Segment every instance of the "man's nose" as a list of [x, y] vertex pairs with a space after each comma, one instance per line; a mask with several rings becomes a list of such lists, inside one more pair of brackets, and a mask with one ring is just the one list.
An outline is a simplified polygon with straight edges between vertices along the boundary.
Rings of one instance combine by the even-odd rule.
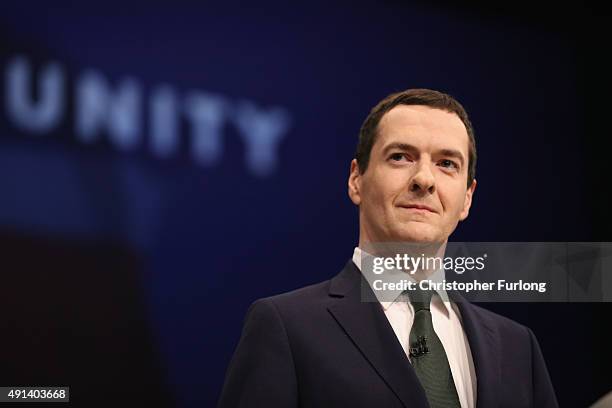
[[418, 167], [416, 172], [411, 180], [410, 185], [410, 191], [415, 192], [426, 192], [433, 193], [435, 190], [435, 179], [432, 173], [428, 163], [420, 163]]

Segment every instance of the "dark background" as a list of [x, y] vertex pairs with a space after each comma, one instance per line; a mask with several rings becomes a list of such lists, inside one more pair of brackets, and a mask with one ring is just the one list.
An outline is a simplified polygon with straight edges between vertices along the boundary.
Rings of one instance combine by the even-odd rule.
[[[609, 120], [608, 10], [585, 5], [553, 6], [518, 3], [495, 5], [443, 2], [368, 2], [239, 5], [224, 3], [99, 1], [49, 6], [42, 2], [12, 1], [0, 4], [0, 194], [0, 242], [2, 265], [0, 292], [0, 384], [5, 385], [70, 385], [74, 404], [105, 405], [120, 398], [127, 403], [184, 407], [214, 406], [248, 306], [256, 299], [327, 279], [336, 274], [351, 255], [358, 238], [357, 212], [346, 195], [346, 181], [359, 127], [371, 107], [388, 93], [413, 87], [426, 87], [448, 92], [463, 102], [475, 126], [479, 157], [477, 173], [478, 186], [470, 216], [451, 237], [456, 241], [610, 241], [608, 156]], [[180, 119], [180, 152], [166, 159], [155, 158], [147, 149], [150, 93], [160, 84], [169, 84], [181, 98], [194, 90], [220, 95], [232, 108], [246, 100], [263, 111], [279, 107], [291, 119], [276, 155], [277, 166], [264, 176], [248, 166], [243, 139], [230, 120], [222, 125], [223, 149], [216, 163], [202, 166], [190, 158], [190, 122]], [[587, 406], [612, 388], [608, 331], [611, 326], [610, 304], [491, 304], [486, 306], [531, 327], [539, 339], [561, 406]], [[105, 77], [112, 90], [126, 77], [134, 78], [143, 90], [141, 146], [127, 151], [115, 149], [103, 130], [98, 141], [86, 145], [75, 138], [76, 83], [91, 68]], [[30, 62], [33, 85], [38, 75], [51, 61], [61, 64], [65, 74], [66, 108], [58, 125], [38, 135], [17, 126], [7, 107], [7, 66], [18, 55]]]

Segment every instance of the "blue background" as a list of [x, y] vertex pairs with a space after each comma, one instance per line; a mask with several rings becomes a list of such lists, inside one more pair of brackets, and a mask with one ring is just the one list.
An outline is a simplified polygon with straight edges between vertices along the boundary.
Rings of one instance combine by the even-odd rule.
[[[554, 16], [546, 8], [465, 6], [401, 2], [361, 3], [256, 4], [248, 7], [195, 2], [130, 3], [113, 1], [46, 7], [41, 2], [4, 2], [0, 7], [0, 93], [0, 243], [5, 250], [2, 316], [7, 322], [3, 343], [3, 384], [65, 383], [72, 386], [73, 400], [93, 405], [107, 400], [95, 387], [106, 386], [126, 400], [140, 401], [129, 389], [147, 392], [151, 403], [181, 406], [214, 406], [249, 303], [257, 299], [333, 277], [350, 257], [358, 238], [357, 210], [347, 197], [346, 182], [359, 128], [370, 108], [389, 93], [413, 87], [426, 87], [450, 93], [464, 104], [475, 127], [478, 150], [477, 188], [470, 217], [451, 237], [456, 241], [610, 241], [605, 206], [609, 186], [599, 139], [609, 132], [602, 117], [605, 97], [598, 90], [605, 70], [598, 60], [604, 40], [599, 14], [589, 9], [565, 10]], [[247, 165], [244, 141], [231, 121], [223, 122], [223, 149], [216, 163], [204, 167], [189, 158], [190, 126], [183, 116], [180, 125], [181, 151], [165, 160], [152, 156], [145, 145], [126, 152], [113, 147], [104, 132], [95, 144], [80, 143], [74, 133], [76, 83], [90, 69], [103, 74], [113, 90], [124, 78], [134, 78], [143, 89], [142, 139], [149, 140], [147, 99], [158, 85], [167, 84], [182, 98], [193, 90], [219, 95], [233, 107], [246, 100], [263, 110], [281, 108], [290, 120], [276, 155], [278, 165], [263, 177]], [[530, 326], [538, 336], [562, 406], [584, 406], [612, 387], [603, 370], [611, 356], [597, 330], [609, 310], [608, 305], [494, 305], [488, 307]], [[17, 126], [7, 110], [7, 65], [18, 55], [30, 62], [33, 78], [52, 61], [60, 64], [65, 72], [66, 108], [58, 125], [38, 136]]]

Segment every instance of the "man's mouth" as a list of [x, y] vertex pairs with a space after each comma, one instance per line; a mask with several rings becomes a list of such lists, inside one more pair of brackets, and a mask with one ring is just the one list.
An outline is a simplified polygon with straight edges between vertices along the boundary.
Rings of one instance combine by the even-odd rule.
[[408, 209], [418, 212], [422, 212], [426, 213], [430, 212], [432, 213], [436, 213], [436, 211], [431, 207], [425, 205], [417, 204], [410, 204], [406, 205], [400, 205], [401, 208]]

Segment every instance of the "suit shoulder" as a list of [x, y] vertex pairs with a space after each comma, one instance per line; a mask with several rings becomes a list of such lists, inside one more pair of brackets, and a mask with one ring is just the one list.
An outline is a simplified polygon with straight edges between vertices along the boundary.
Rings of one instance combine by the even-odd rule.
[[322, 282], [303, 287], [287, 292], [257, 299], [251, 306], [251, 310], [257, 308], [262, 309], [273, 310], [281, 316], [289, 317], [296, 316], [300, 316], [321, 309], [320, 306], [326, 305], [329, 298], [329, 291], [330, 279]]
[[328, 295], [330, 280], [325, 281], [303, 287], [279, 294], [259, 299], [257, 301], [271, 302], [280, 307], [295, 304], [306, 304], [319, 301], [328, 297]]
[[487, 309], [481, 306], [474, 304], [470, 304], [473, 306], [473, 310], [482, 317], [490, 322], [499, 329], [503, 332], [511, 332], [524, 335], [528, 334], [530, 331], [528, 327], [518, 322], [507, 317]]

